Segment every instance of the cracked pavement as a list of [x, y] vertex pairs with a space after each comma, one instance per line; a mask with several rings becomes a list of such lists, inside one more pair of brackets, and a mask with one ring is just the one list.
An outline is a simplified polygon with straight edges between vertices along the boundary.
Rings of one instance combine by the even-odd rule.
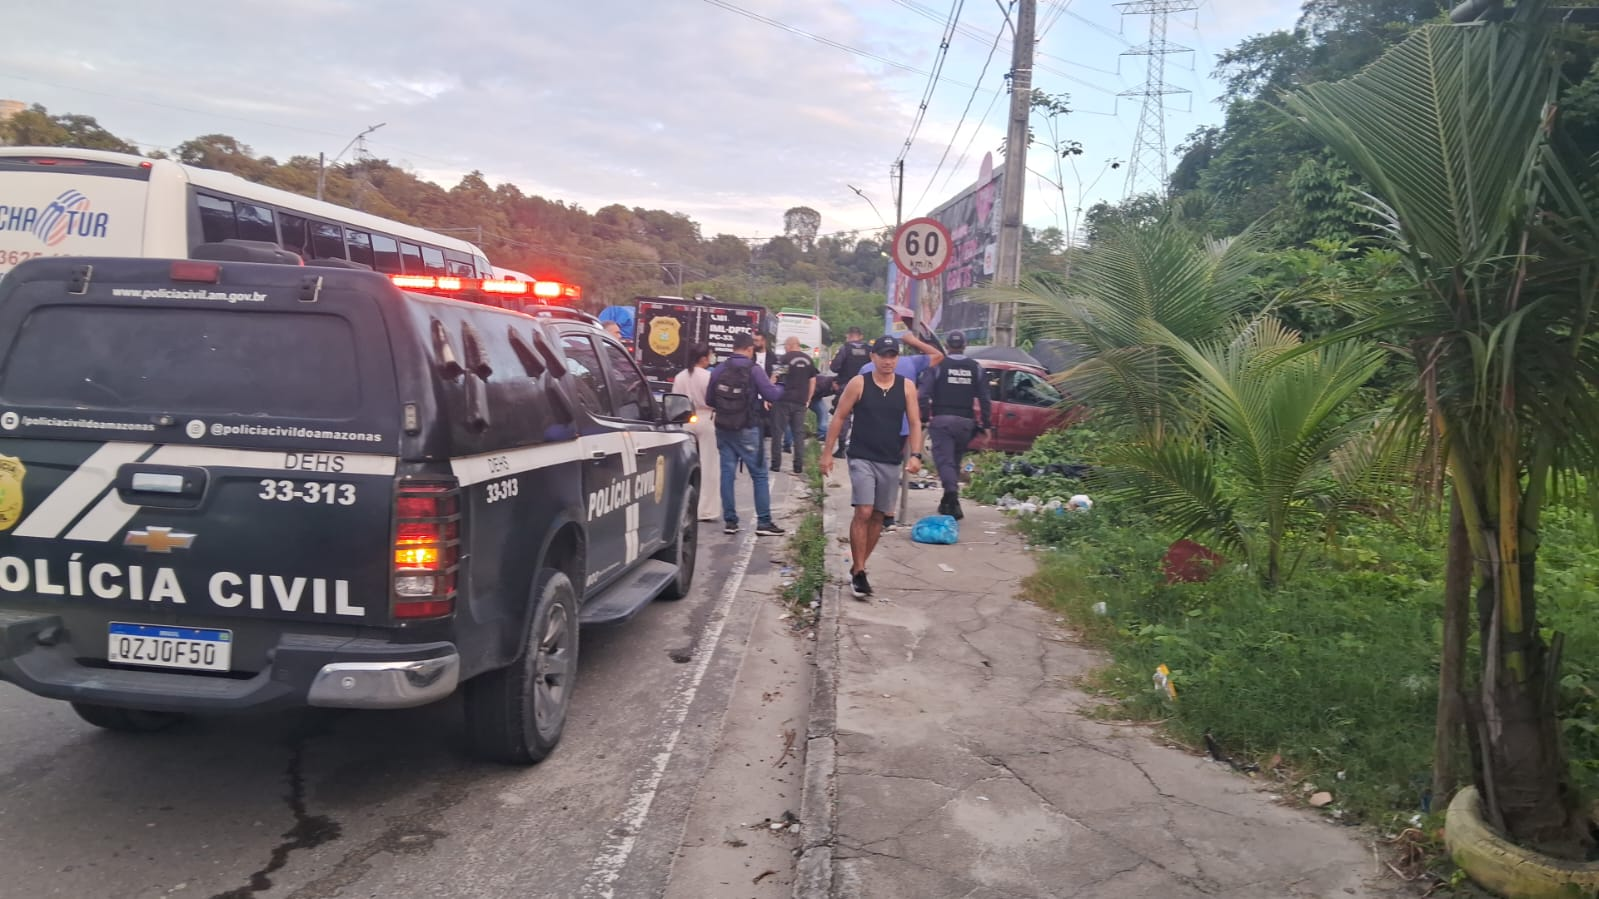
[[[1288, 899], [1387, 896], [1363, 833], [1277, 803], [1260, 785], [1208, 760], [1165, 745], [1148, 728], [1098, 722], [1083, 715], [1097, 702], [1074, 686], [1102, 660], [1067, 636], [1051, 613], [1015, 596], [1035, 563], [997, 511], [968, 503], [959, 546], [925, 546], [911, 542], [908, 527], [884, 536], [868, 566], [878, 596], [868, 604], [841, 594], [836, 742], [837, 796], [832, 895], [852, 899], [1028, 899], [1032, 897]], [[937, 491], [912, 491], [907, 524], [933, 512]], [[829, 490], [837, 521], [848, 521], [847, 489]]]

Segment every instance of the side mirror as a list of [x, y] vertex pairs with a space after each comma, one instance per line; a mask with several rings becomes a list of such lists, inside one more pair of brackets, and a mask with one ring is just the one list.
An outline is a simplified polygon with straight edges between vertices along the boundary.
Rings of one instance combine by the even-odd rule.
[[666, 423], [675, 424], [688, 424], [695, 414], [695, 407], [693, 401], [687, 396], [679, 394], [667, 393], [663, 399], [663, 417]]

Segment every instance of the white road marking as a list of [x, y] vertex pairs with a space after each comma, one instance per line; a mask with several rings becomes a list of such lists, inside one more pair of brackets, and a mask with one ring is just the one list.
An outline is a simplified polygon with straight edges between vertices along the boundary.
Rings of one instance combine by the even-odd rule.
[[717, 648], [729, 616], [732, 602], [740, 590], [752, 556], [755, 540], [753, 530], [745, 533], [726, 582], [726, 588], [717, 602], [698, 647], [692, 668], [685, 673], [665, 712], [660, 730], [667, 732], [642, 776], [632, 784], [621, 816], [610, 832], [620, 836], [611, 836], [591, 864], [591, 872], [583, 886], [582, 895], [604, 899], [615, 899], [615, 885], [627, 863], [650, 811], [683, 730], [686, 718]]

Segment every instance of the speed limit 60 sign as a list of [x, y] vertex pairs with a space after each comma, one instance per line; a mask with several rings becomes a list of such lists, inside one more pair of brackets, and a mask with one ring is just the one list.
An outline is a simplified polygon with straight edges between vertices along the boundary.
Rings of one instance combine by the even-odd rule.
[[913, 279], [926, 279], [940, 274], [950, 262], [952, 250], [949, 231], [935, 219], [923, 217], [906, 222], [895, 233], [893, 259], [900, 271]]

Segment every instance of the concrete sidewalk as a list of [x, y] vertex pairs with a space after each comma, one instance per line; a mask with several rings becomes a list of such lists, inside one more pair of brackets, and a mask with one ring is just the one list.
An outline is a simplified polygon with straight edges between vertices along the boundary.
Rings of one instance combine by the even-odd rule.
[[[1386, 895], [1363, 833], [1278, 804], [1255, 783], [1207, 759], [1170, 748], [1144, 727], [1098, 723], [1083, 716], [1095, 701], [1075, 688], [1076, 679], [1101, 663], [1101, 656], [1071, 641], [1051, 613], [1015, 597], [1035, 563], [999, 512], [968, 503], [959, 546], [915, 545], [907, 527], [885, 536], [869, 563], [875, 601], [857, 602], [846, 589], [830, 589], [818, 644], [818, 682], [812, 700], [835, 698], [834, 707], [813, 709], [807, 764], [805, 841], [795, 896], [894, 899], [990, 899], [1049, 896], [1180, 899], [1203, 896], [1268, 899]], [[847, 474], [838, 469], [829, 490], [829, 562], [838, 581], [847, 573]], [[911, 491], [907, 523], [934, 512], [939, 492]]]

